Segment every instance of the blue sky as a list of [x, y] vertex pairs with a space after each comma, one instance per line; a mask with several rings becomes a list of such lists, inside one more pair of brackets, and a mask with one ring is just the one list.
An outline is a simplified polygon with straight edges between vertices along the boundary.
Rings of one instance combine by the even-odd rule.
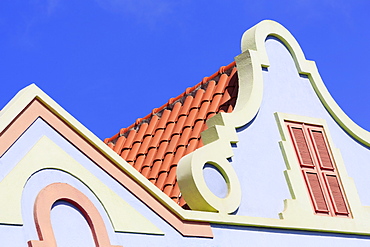
[[0, 5], [0, 109], [19, 91], [33, 82], [101, 139], [114, 135], [120, 128], [127, 127], [138, 118], [147, 115], [153, 108], [161, 106], [170, 98], [182, 93], [187, 87], [195, 85], [205, 76], [213, 74], [221, 66], [229, 64], [240, 52], [240, 40], [243, 32], [262, 20], [271, 19], [279, 22], [291, 31], [301, 45], [308, 59], [315, 60], [325, 84], [336, 101], [353, 120], [365, 129], [370, 130], [370, 89], [367, 64], [370, 57], [370, 37], [368, 12], [370, 8], [370, 2], [365, 0], [315, 0], [279, 1], [257, 0], [214, 1], [132, 0], [1, 0]]

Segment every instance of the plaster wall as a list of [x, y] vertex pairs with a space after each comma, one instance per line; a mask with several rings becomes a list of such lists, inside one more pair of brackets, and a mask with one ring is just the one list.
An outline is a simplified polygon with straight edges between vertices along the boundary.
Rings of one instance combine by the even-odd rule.
[[93, 237], [88, 224], [83, 216], [76, 207], [68, 203], [62, 201], [54, 204], [53, 208], [51, 212], [51, 220], [56, 241], [58, 247], [68, 247], [72, 246], [87, 247], [94, 246], [94, 242]]

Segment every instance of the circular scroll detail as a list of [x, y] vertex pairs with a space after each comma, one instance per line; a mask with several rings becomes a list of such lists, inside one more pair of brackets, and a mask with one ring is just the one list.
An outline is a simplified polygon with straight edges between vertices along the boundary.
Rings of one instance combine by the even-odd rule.
[[[241, 201], [241, 192], [239, 180], [231, 164], [226, 159], [218, 160], [218, 161], [206, 159], [200, 160], [198, 156], [197, 162], [188, 162], [191, 158], [185, 156], [178, 168], [177, 174], [179, 186], [182, 194], [189, 207], [193, 210], [216, 212], [227, 214], [235, 212], [239, 206]], [[214, 194], [207, 186], [203, 173], [203, 168], [207, 163], [213, 165], [222, 175], [227, 185], [228, 192], [225, 198], [221, 198]]]

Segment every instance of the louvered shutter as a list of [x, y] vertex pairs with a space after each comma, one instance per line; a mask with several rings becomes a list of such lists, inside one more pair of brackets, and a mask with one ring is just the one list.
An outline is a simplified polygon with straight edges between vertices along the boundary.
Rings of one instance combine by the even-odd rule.
[[321, 169], [327, 169], [332, 170], [334, 169], [333, 164], [330, 153], [325, 140], [324, 134], [322, 131], [318, 130], [311, 130], [312, 136], [318, 159]]
[[346, 200], [335, 165], [325, 134], [323, 127], [301, 123], [291, 122], [286, 122], [300, 166], [302, 173], [304, 177], [311, 200], [316, 213], [321, 214], [335, 216], [349, 216], [350, 214]]
[[320, 175], [317, 171], [314, 165], [312, 154], [310, 150], [309, 141], [309, 136], [306, 132], [303, 124], [299, 123], [289, 123], [288, 125], [296, 152], [300, 165], [310, 196], [314, 209], [316, 213], [324, 213], [329, 214], [328, 204], [324, 193], [322, 181], [321, 183], [320, 179]]
[[349, 212], [347, 207], [345, 198], [340, 185], [339, 182], [337, 175], [331, 174], [326, 174], [326, 179], [328, 184], [328, 188], [330, 193], [331, 199], [333, 203], [335, 213], [338, 215], [344, 215], [348, 216]]
[[309, 151], [309, 149], [307, 141], [305, 137], [303, 128], [296, 126], [292, 126], [291, 130], [293, 137], [293, 139], [297, 153], [298, 158], [301, 166], [305, 166], [312, 167], [314, 166], [313, 163], [311, 155]]
[[305, 171], [307, 185], [310, 192], [311, 198], [316, 212], [321, 213], [329, 213], [328, 206], [325, 198], [324, 191], [320, 183], [319, 176], [319, 174], [313, 172], [309, 172]]
[[318, 161], [325, 180], [329, 196], [333, 206], [334, 213], [337, 215], [349, 215], [349, 212], [344, 194], [340, 184], [339, 177], [334, 165], [334, 161], [331, 154], [330, 149], [327, 143], [323, 128], [315, 126], [316, 127], [310, 127], [309, 130], [312, 136], [313, 146], [317, 155], [317, 159]]

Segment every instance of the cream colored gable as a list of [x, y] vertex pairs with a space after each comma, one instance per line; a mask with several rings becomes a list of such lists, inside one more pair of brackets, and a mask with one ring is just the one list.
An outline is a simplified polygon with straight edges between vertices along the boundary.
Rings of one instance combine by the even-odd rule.
[[[238, 100], [233, 113], [220, 113], [207, 121], [208, 129], [201, 134], [205, 146], [194, 151], [180, 160], [177, 172], [179, 186], [185, 200], [192, 203], [190, 207], [205, 212], [190, 212], [189, 217], [217, 223], [305, 230], [362, 234], [366, 235], [370, 234], [370, 217], [369, 210], [360, 204], [357, 194], [353, 196], [354, 207], [358, 210], [354, 219], [334, 218], [313, 217], [312, 210], [308, 211], [299, 206], [301, 202], [294, 199], [289, 200], [289, 211], [284, 212], [284, 218], [280, 219], [232, 215], [232, 210], [238, 207], [235, 202], [240, 203], [240, 199], [235, 200], [235, 193], [231, 191], [239, 191], [238, 181], [233, 181], [235, 178], [233, 168], [226, 160], [234, 155], [231, 144], [238, 142], [236, 128], [244, 126], [251, 122], [258, 112], [262, 101], [264, 88], [263, 73], [262, 67], [270, 67], [265, 45], [266, 37], [271, 36], [278, 38], [289, 50], [295, 62], [298, 72], [308, 77], [314, 90], [323, 105], [340, 126], [351, 136], [366, 146], [370, 146], [370, 133], [354, 123], [341, 109], [330, 95], [325, 86], [317, 69], [315, 62], [306, 59], [302, 50], [298, 43], [290, 32], [278, 23], [271, 21], [262, 21], [244, 33], [242, 41], [242, 49], [243, 53], [235, 58], [238, 67], [239, 85]], [[210, 190], [205, 186], [204, 177], [195, 174], [200, 171], [208, 161], [221, 171], [229, 188], [229, 196], [214, 201], [214, 197], [210, 197]], [[349, 193], [358, 193], [347, 176]], [[189, 197], [196, 195], [196, 200]], [[296, 193], [304, 193], [297, 189]], [[214, 211], [219, 213], [212, 213], [208, 211]], [[197, 193], [187, 193], [191, 191]]]
[[23, 188], [33, 173], [45, 169], [54, 169], [66, 172], [77, 178], [89, 188], [97, 197], [106, 211], [115, 231], [120, 232], [128, 232], [158, 234], [164, 233], [142, 215], [90, 172], [47, 137], [43, 136], [18, 164], [14, 168], [0, 183], [0, 190], [1, 200], [8, 203], [0, 203], [0, 222], [7, 224], [23, 224], [21, 212], [21, 201]]

